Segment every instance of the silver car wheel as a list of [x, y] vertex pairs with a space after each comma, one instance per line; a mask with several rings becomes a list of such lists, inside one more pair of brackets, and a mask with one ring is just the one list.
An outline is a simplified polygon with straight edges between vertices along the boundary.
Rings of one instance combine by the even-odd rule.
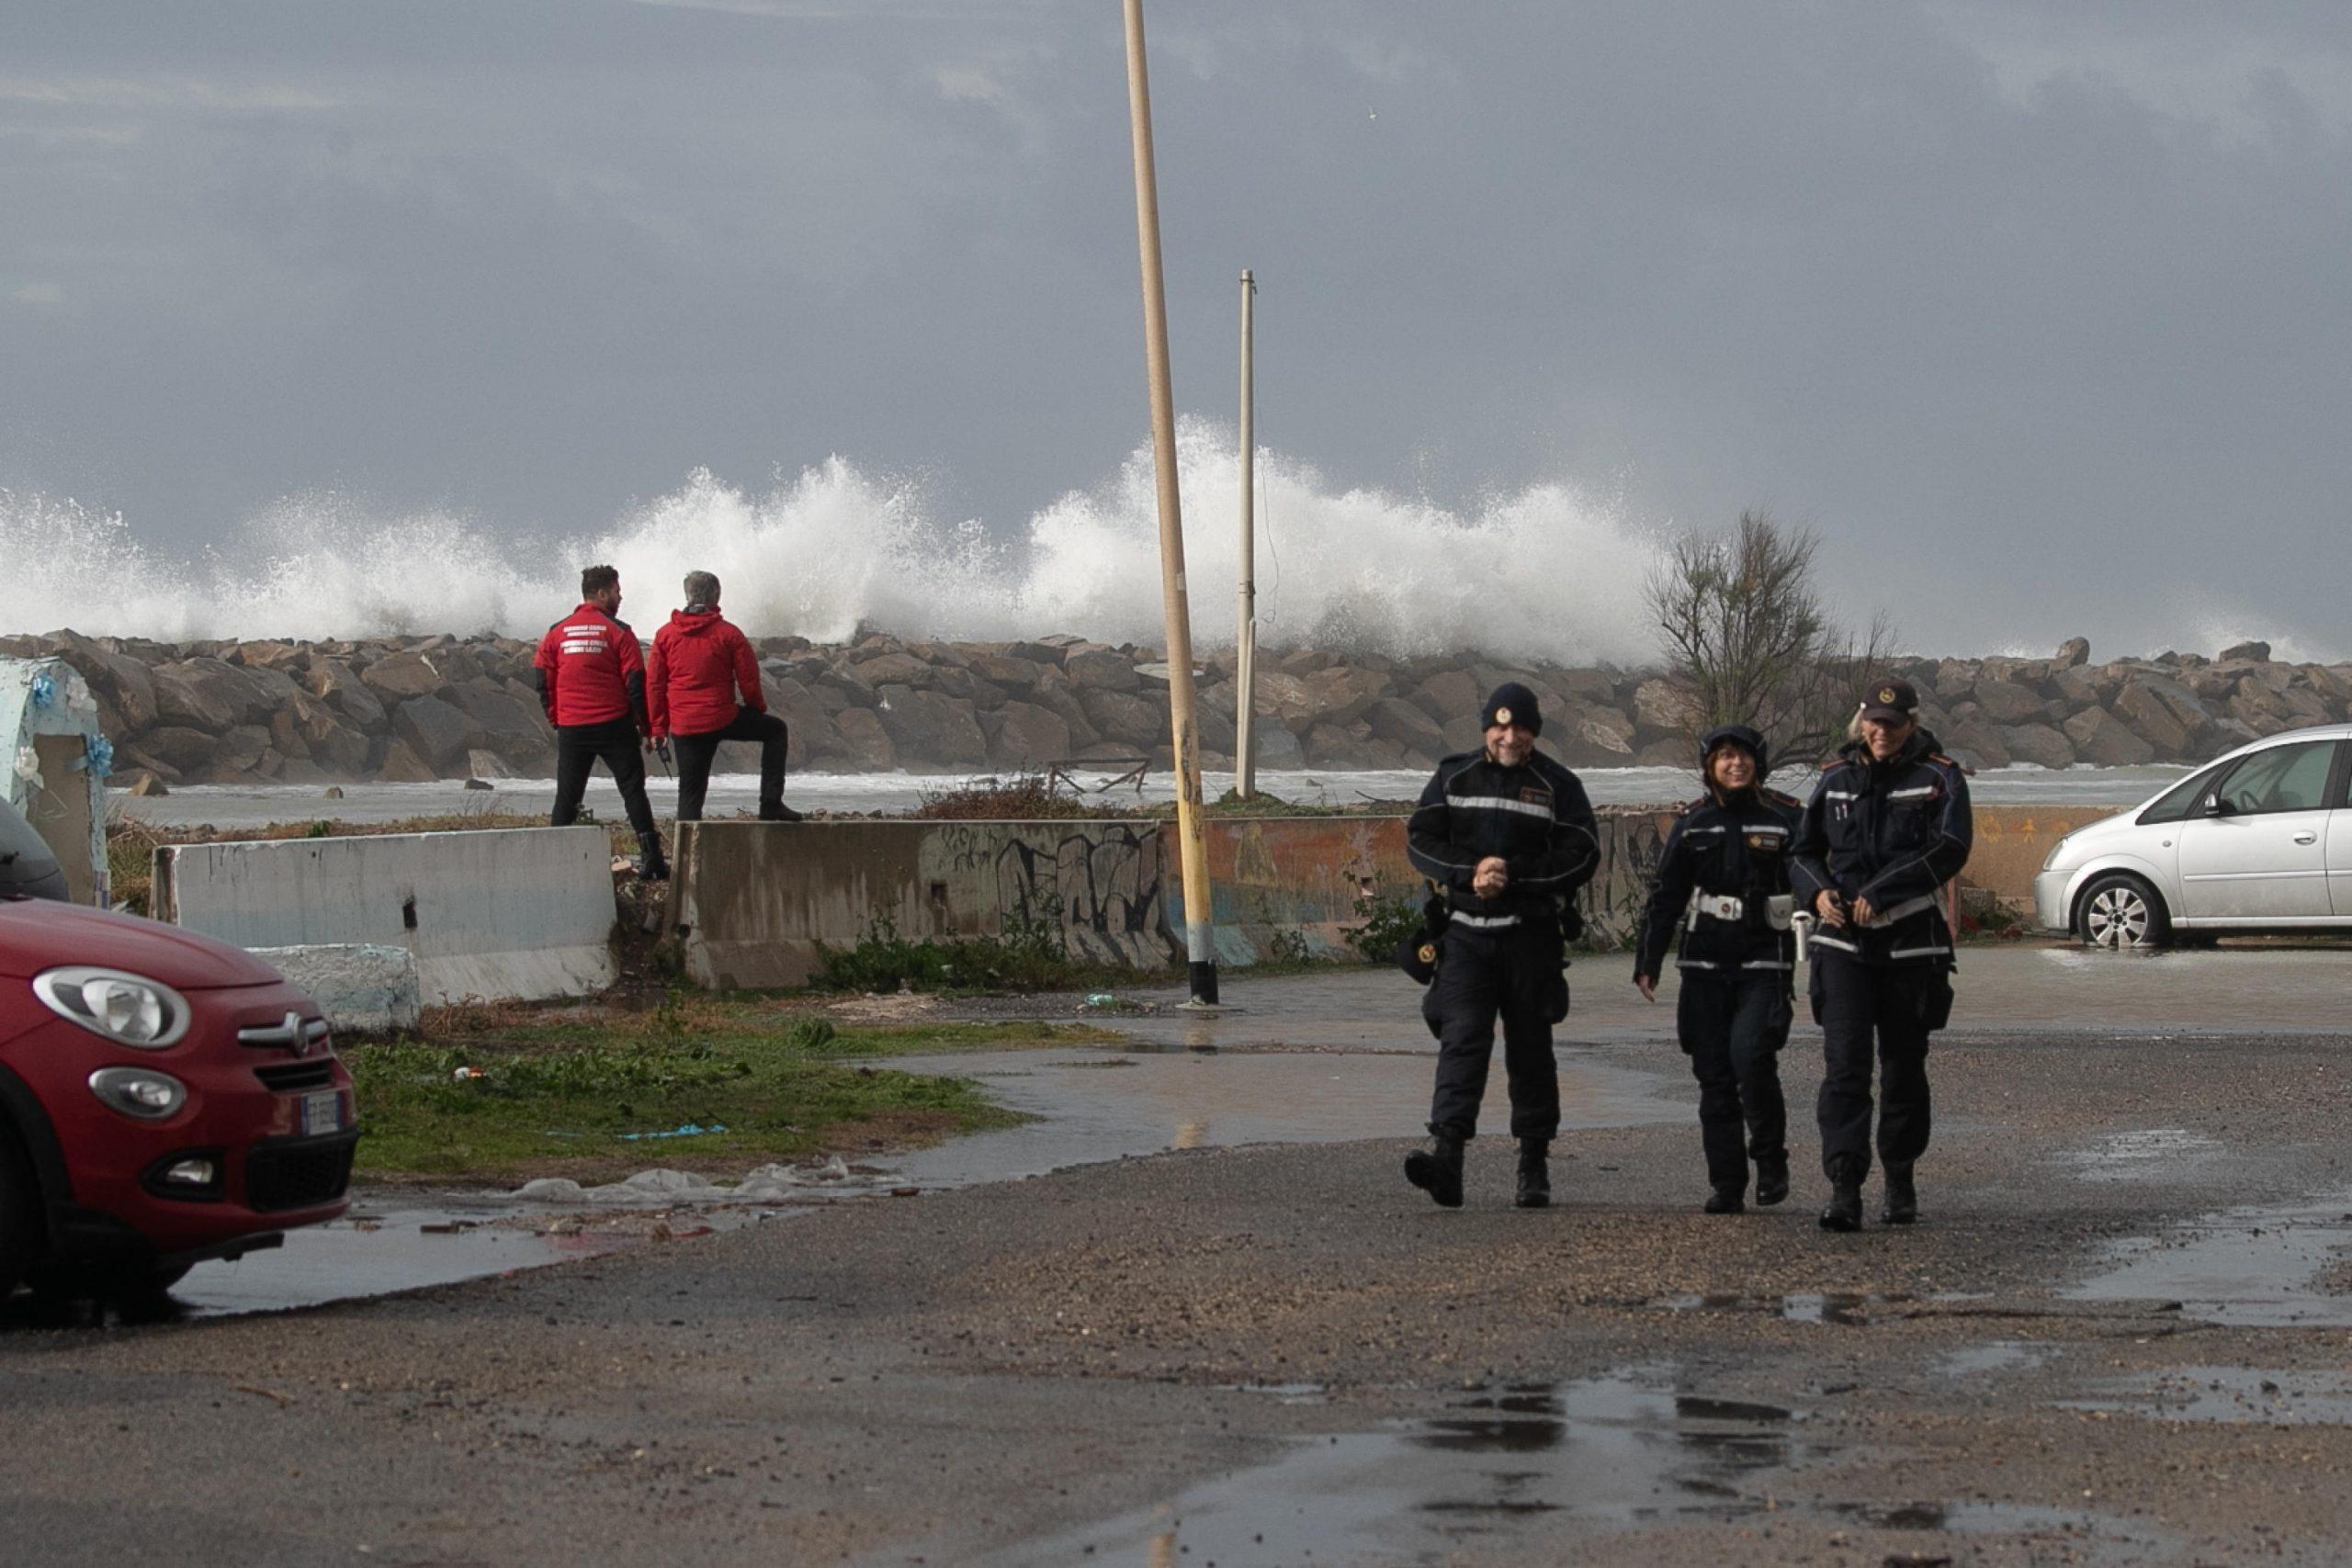
[[2115, 949], [2148, 946], [2153, 916], [2146, 898], [2138, 890], [2125, 884], [2098, 889], [2085, 909], [2086, 931], [2094, 944]]

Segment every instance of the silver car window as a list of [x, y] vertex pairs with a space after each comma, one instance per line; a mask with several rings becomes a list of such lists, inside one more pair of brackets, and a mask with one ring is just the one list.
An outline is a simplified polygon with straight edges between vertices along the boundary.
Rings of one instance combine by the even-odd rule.
[[2232, 815], [2322, 809], [2334, 760], [2335, 741], [2330, 740], [2281, 746], [2249, 756], [2222, 782], [2220, 797], [2224, 809]]

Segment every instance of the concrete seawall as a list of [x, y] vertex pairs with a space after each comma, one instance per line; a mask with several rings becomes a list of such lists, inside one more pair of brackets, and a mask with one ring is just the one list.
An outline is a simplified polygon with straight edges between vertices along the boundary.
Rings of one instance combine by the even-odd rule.
[[[1174, 962], [1182, 916], [1173, 824], [1130, 819], [1039, 822], [848, 821], [783, 827], [747, 821], [682, 824], [667, 920], [693, 980], [713, 987], [801, 985], [821, 964], [821, 947], [843, 949], [885, 930], [909, 942], [1005, 935], [1050, 923], [1072, 955], [1153, 971]], [[1207, 830], [1219, 963], [1237, 968], [1287, 955], [1330, 955], [1347, 953], [1346, 933], [1385, 899], [1419, 897], [1423, 884], [1406, 859], [1402, 817], [1315, 817], [1216, 821]], [[1606, 950], [1630, 942], [1672, 816], [1664, 811], [1622, 810], [1600, 813], [1602, 866], [1583, 897], [1588, 940]], [[2030, 905], [2032, 875], [2064, 832], [2109, 814], [2106, 809], [1984, 807], [1976, 811], [1978, 847], [1964, 881], [2013, 906]]]
[[618, 977], [610, 942], [616, 916], [606, 830], [575, 827], [162, 846], [155, 852], [153, 886], [157, 918], [245, 948], [367, 943], [407, 949], [414, 954], [424, 1004], [581, 995], [605, 987]]

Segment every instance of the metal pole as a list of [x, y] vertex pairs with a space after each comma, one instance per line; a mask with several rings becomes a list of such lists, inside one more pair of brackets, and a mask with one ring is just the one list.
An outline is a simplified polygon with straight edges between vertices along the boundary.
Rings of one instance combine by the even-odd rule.
[[1238, 622], [1236, 660], [1236, 785], [1238, 797], [1247, 800], [1255, 795], [1254, 699], [1254, 509], [1253, 311], [1255, 286], [1251, 270], [1241, 272], [1241, 327], [1239, 397]]
[[1218, 1001], [1210, 886], [1208, 882], [1196, 714], [1149, 99], [1141, 0], [1125, 0], [1125, 16], [1138, 238], [1162, 567], [1171, 723], [1178, 779], [1178, 826], [1191, 1000], [1196, 1005], [1214, 1005]]

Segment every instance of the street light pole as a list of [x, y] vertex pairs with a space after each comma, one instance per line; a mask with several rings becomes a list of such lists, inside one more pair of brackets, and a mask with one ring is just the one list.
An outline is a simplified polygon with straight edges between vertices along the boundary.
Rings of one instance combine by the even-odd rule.
[[1210, 1006], [1218, 1001], [1212, 898], [1204, 825], [1195, 690], [1193, 676], [1147, 62], [1141, 0], [1125, 0], [1125, 14], [1137, 227], [1162, 569], [1171, 725], [1178, 781], [1177, 810], [1189, 984], [1193, 1004]]
[[1241, 272], [1241, 332], [1239, 400], [1238, 621], [1236, 660], [1236, 785], [1238, 797], [1247, 800], [1255, 795], [1254, 702], [1255, 626], [1254, 621], [1254, 383], [1253, 310], [1256, 288], [1251, 270]]

